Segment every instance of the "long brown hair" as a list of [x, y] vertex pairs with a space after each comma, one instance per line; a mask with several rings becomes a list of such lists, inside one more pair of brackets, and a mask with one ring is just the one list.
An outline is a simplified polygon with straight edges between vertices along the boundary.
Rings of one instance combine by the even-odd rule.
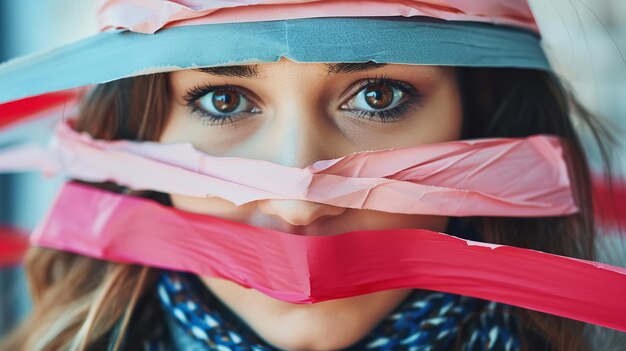
[[[496, 137], [520, 137], [535, 134], [551, 134], [561, 136], [566, 142], [566, 155], [575, 196], [581, 212], [574, 215], [550, 218], [462, 218], [466, 223], [478, 226], [485, 241], [534, 249], [584, 259], [593, 259], [594, 227], [589, 168], [577, 133], [571, 121], [574, 115], [592, 132], [609, 165], [610, 133], [568, 94], [557, 77], [549, 73], [524, 69], [457, 68], [464, 106], [463, 138]], [[4, 342], [3, 348], [14, 350], [76, 350], [117, 348], [134, 349], [124, 337], [131, 325], [133, 339], [141, 339], [148, 329], [145, 324], [151, 321], [144, 316], [149, 313], [148, 292], [154, 284], [157, 271], [150, 268], [106, 262], [50, 249], [30, 248], [25, 262], [34, 302], [34, 313]], [[165, 125], [169, 102], [168, 74], [154, 74], [110, 82], [97, 86], [84, 104], [77, 128], [101, 139], [157, 140]], [[538, 340], [548, 340], [548, 349], [565, 350], [587, 350], [588, 346], [583, 336], [583, 323], [516, 307], [521, 323], [523, 350], [539, 350]], [[105, 185], [115, 191], [124, 191], [118, 187]]]

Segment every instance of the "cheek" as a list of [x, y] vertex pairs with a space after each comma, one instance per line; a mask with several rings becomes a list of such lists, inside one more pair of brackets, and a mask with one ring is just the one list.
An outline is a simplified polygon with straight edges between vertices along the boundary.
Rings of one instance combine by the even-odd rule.
[[[424, 122], [419, 128], [429, 132], [421, 134], [422, 138], [419, 143], [433, 143], [447, 141], [457, 140], [461, 137], [462, 115], [462, 107], [460, 93], [456, 80], [450, 77], [446, 79], [442, 79], [441, 85], [434, 91], [429, 102], [420, 113], [424, 116]], [[454, 72], [448, 72], [451, 76]]]
[[[342, 219], [348, 223], [359, 223], [359, 229], [370, 229], [374, 230], [381, 229], [408, 229], [412, 228], [419, 229], [425, 229], [438, 232], [444, 232], [448, 223], [448, 217], [443, 216], [423, 215], [413, 215], [395, 214], [371, 211], [349, 210], [346, 214], [348, 218]], [[350, 227], [354, 228], [354, 224]]]
[[439, 216], [435, 216], [415, 215], [416, 216], [411, 216], [412, 218], [411, 222], [408, 227], [409, 228], [427, 229], [428, 230], [438, 232], [444, 232], [447, 226], [450, 217]]
[[173, 103], [168, 114], [167, 121], [158, 141], [168, 143], [192, 143], [194, 146], [198, 144], [207, 137], [207, 130], [197, 118], [197, 117], [193, 116], [187, 107]]

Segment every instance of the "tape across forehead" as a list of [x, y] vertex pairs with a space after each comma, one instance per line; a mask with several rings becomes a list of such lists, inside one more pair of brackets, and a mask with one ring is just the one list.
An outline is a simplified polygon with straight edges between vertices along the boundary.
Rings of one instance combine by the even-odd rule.
[[304, 168], [290, 167], [263, 160], [213, 156], [197, 150], [190, 143], [166, 144], [143, 142], [94, 140], [87, 134], [76, 133], [66, 123], [58, 127], [54, 148], [48, 150], [29, 145], [0, 155], [0, 171], [20, 171], [40, 169], [49, 174], [62, 173], [72, 178], [93, 182], [111, 181], [135, 190], [154, 190], [167, 193], [199, 197], [215, 196], [239, 205], [257, 200], [280, 199], [311, 201], [345, 208], [366, 209], [395, 213], [459, 216], [483, 215], [524, 217], [565, 215], [577, 212], [559, 138], [539, 135], [526, 138], [501, 138], [455, 141], [393, 149], [353, 153], [337, 159], [318, 161]]
[[626, 331], [626, 303], [626, 268], [542, 253], [538, 251], [471, 241], [421, 229], [364, 230], [328, 236], [323, 233], [313, 236], [296, 235], [173, 209], [148, 200], [110, 193], [84, 186], [70, 184], [64, 187], [51, 211], [32, 236], [33, 245], [63, 250], [101, 259], [190, 272], [201, 275], [226, 279], [257, 290], [277, 299], [295, 303], [312, 303], [397, 288], [419, 288], [460, 294], [510, 304]]
[[[264, 11], [270, 5], [244, 6], [246, 1], [189, 2], [209, 6], [209, 16], [192, 17], [203, 24], [185, 22], [190, 19], [178, 14], [184, 2], [160, 1], [109, 1], [108, 6], [118, 10], [118, 15], [124, 14], [122, 23], [112, 22], [111, 27], [133, 27], [132, 20], [151, 22], [160, 18], [154, 29], [162, 28], [152, 35], [121, 29], [106, 32], [54, 50], [14, 60], [0, 66], [0, 103], [51, 92], [107, 82], [140, 75], [201, 67], [278, 62], [282, 57], [298, 62], [369, 62], [426, 65], [526, 68], [551, 71], [540, 44], [534, 21], [525, 1], [489, 1], [490, 6], [461, 1], [384, 1], [377, 5], [375, 1], [366, 1], [367, 7], [348, 6], [346, 1], [316, 1], [303, 3], [309, 16], [290, 12], [296, 5], [285, 2], [271, 5], [278, 20], [262, 20], [262, 16], [251, 19], [253, 11]], [[403, 11], [405, 5], [422, 10]], [[238, 7], [224, 9], [225, 4], [238, 4]], [[135, 3], [148, 4], [133, 11]], [[377, 6], [395, 9], [379, 12]], [[210, 22], [215, 15], [223, 20]]]

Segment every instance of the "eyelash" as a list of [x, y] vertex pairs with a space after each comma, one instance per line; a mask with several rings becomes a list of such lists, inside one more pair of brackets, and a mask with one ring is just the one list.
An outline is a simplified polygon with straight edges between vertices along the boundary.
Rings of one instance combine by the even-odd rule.
[[356, 118], [372, 119], [372, 117], [376, 117], [382, 122], [396, 121], [402, 119], [408, 112], [413, 112], [418, 108], [422, 106], [423, 100], [423, 96], [418, 90], [408, 83], [391, 79], [385, 75], [376, 77], [368, 78], [358, 83], [360, 86], [356, 93], [350, 97], [350, 99], [354, 98], [360, 92], [369, 87], [379, 85], [386, 85], [400, 89], [407, 97], [400, 101], [395, 107], [378, 111], [352, 110], [345, 110], [353, 113]]
[[[358, 91], [349, 98], [352, 99], [360, 92], [369, 87], [379, 85], [386, 85], [400, 89], [406, 96], [402, 101], [398, 102], [397, 106], [389, 109], [377, 111], [370, 111], [354, 109], [345, 109], [344, 111], [352, 113], [357, 118], [370, 120], [374, 117], [379, 119], [382, 123], [402, 119], [407, 113], [412, 111], [416, 108], [421, 107], [423, 98], [421, 94], [411, 85], [407, 83], [390, 79], [385, 75], [377, 77], [369, 78], [359, 82]], [[249, 112], [242, 112], [231, 115], [224, 115], [218, 116], [207, 112], [196, 104], [197, 100], [214, 91], [219, 89], [223, 89], [235, 91], [240, 94], [245, 98], [252, 101], [246, 91], [239, 87], [227, 85], [213, 87], [209, 84], [202, 85], [197, 85], [187, 91], [183, 98], [193, 113], [197, 113], [200, 117], [202, 121], [211, 126], [219, 125], [220, 126], [229, 123], [246, 115], [256, 114]]]
[[215, 90], [222, 89], [235, 91], [243, 96], [247, 99], [250, 99], [248, 94], [239, 87], [227, 85], [217, 86], [213, 86], [209, 84], [205, 84], [201, 85], [197, 85], [192, 88], [187, 90], [183, 98], [186, 102], [186, 105], [190, 108], [192, 113], [198, 113], [202, 121], [209, 125], [213, 126], [217, 125], [220, 126], [234, 121], [233, 116], [237, 119], [243, 115], [249, 115], [255, 113], [240, 113], [232, 115], [225, 115], [219, 116], [209, 113], [203, 109], [196, 105], [196, 101]]

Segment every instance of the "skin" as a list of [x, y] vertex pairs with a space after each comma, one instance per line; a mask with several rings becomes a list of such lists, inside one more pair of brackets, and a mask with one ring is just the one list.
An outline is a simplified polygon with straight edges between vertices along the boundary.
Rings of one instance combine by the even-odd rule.
[[[278, 62], [217, 71], [182, 70], [169, 75], [171, 108], [160, 142], [189, 142], [202, 151], [219, 156], [231, 156], [265, 160], [292, 167], [305, 167], [318, 160], [336, 158], [354, 152], [456, 140], [460, 135], [462, 111], [454, 68], [429, 66], [387, 65], [363, 65], [349, 70], [318, 63], [303, 64], [284, 59]], [[290, 350], [334, 350], [350, 346], [365, 336], [410, 293], [410, 289], [396, 289], [309, 305], [292, 304], [273, 299], [257, 291], [220, 279], [201, 277], [208, 288], [265, 340], [277, 347]], [[301, 235], [332, 235], [360, 229], [417, 228], [444, 231], [448, 218], [439, 216], [403, 215], [364, 210], [345, 209], [306, 201], [272, 200], [255, 201], [238, 207], [225, 200], [214, 198], [195, 198], [171, 195], [173, 205], [180, 209]], [[243, 111], [229, 120], [212, 121], [193, 111], [184, 98], [188, 90], [208, 84], [214, 90], [192, 104], [208, 111], [219, 112], [215, 107], [240, 107], [234, 111]], [[369, 103], [373, 102], [375, 107], [386, 107], [388, 109], [400, 104], [408, 106], [398, 119], [382, 121], [379, 116], [359, 115], [358, 110], [376, 110]], [[420, 97], [400, 92], [411, 85]], [[218, 98], [231, 97], [230, 103], [225, 104]], [[246, 71], [257, 73], [252, 77], [244, 77]], [[243, 95], [231, 87], [242, 88]], [[402, 86], [395, 85], [395, 81], [404, 82]], [[383, 76], [387, 81], [375, 81]], [[247, 95], [249, 103], [241, 99]], [[238, 96], [239, 104], [233, 102]]]

